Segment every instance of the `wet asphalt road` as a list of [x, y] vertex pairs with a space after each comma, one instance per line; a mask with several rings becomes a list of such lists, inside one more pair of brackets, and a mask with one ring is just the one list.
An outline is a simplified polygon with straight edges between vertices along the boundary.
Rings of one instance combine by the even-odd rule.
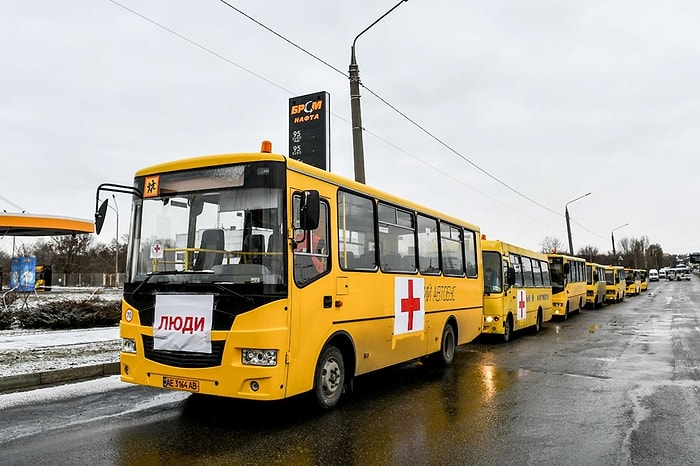
[[325, 414], [313, 411], [306, 397], [264, 404], [186, 395], [126, 385], [99, 393], [51, 402], [10, 407], [0, 411], [0, 464], [359, 464], [420, 464], [441, 465], [476, 464], [610, 464], [617, 465], [698, 464], [700, 452], [700, 279], [696, 276], [689, 282], [652, 282], [649, 291], [599, 310], [587, 310], [564, 321], [548, 322], [539, 334], [523, 333], [506, 345], [484, 338], [460, 347], [453, 366], [444, 371], [410, 363], [357, 379], [354, 393], [346, 397], [336, 409]]

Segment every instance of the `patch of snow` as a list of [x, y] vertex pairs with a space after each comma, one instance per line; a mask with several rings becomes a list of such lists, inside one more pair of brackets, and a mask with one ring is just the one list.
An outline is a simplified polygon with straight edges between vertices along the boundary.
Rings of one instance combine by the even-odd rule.
[[10, 330], [0, 331], [0, 376], [7, 376], [31, 373], [114, 362], [118, 362], [120, 348], [119, 327], [113, 327], [77, 330], [54, 331], [42, 330]]

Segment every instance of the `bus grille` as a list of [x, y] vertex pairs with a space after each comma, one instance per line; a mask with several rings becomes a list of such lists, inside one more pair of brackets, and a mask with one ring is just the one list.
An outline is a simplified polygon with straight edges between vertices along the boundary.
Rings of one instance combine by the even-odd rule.
[[195, 353], [191, 352], [154, 350], [153, 340], [153, 336], [142, 335], [145, 356], [148, 360], [173, 367], [188, 368], [203, 368], [220, 366], [222, 359], [225, 345], [225, 341], [211, 341], [212, 353]]

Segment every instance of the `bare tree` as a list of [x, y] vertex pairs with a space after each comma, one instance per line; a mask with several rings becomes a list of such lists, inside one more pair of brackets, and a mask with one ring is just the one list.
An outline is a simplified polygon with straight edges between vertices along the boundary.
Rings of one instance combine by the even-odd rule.
[[586, 258], [589, 262], [594, 262], [598, 263], [601, 256], [599, 254], [599, 249], [593, 246], [589, 245], [579, 249], [578, 256]]
[[544, 239], [541, 244], [541, 253], [555, 253], [560, 252], [563, 248], [563, 243], [559, 239], [547, 236]]
[[88, 253], [93, 240], [93, 236], [88, 234], [78, 234], [80, 235], [68, 236], [52, 237], [52, 247], [56, 254], [55, 259], [55, 270], [60, 273], [72, 273], [81, 272], [87, 269], [87, 266], [90, 260]]

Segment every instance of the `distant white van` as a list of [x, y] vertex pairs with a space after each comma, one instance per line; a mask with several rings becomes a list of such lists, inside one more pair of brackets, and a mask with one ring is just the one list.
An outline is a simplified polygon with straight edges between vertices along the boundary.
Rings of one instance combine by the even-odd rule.
[[648, 273], [648, 277], [650, 282], [655, 281], [659, 281], [659, 271], [656, 269], [650, 269]]
[[666, 277], [666, 268], [663, 268], [658, 271], [659, 278], [661, 278], [665, 279]]

